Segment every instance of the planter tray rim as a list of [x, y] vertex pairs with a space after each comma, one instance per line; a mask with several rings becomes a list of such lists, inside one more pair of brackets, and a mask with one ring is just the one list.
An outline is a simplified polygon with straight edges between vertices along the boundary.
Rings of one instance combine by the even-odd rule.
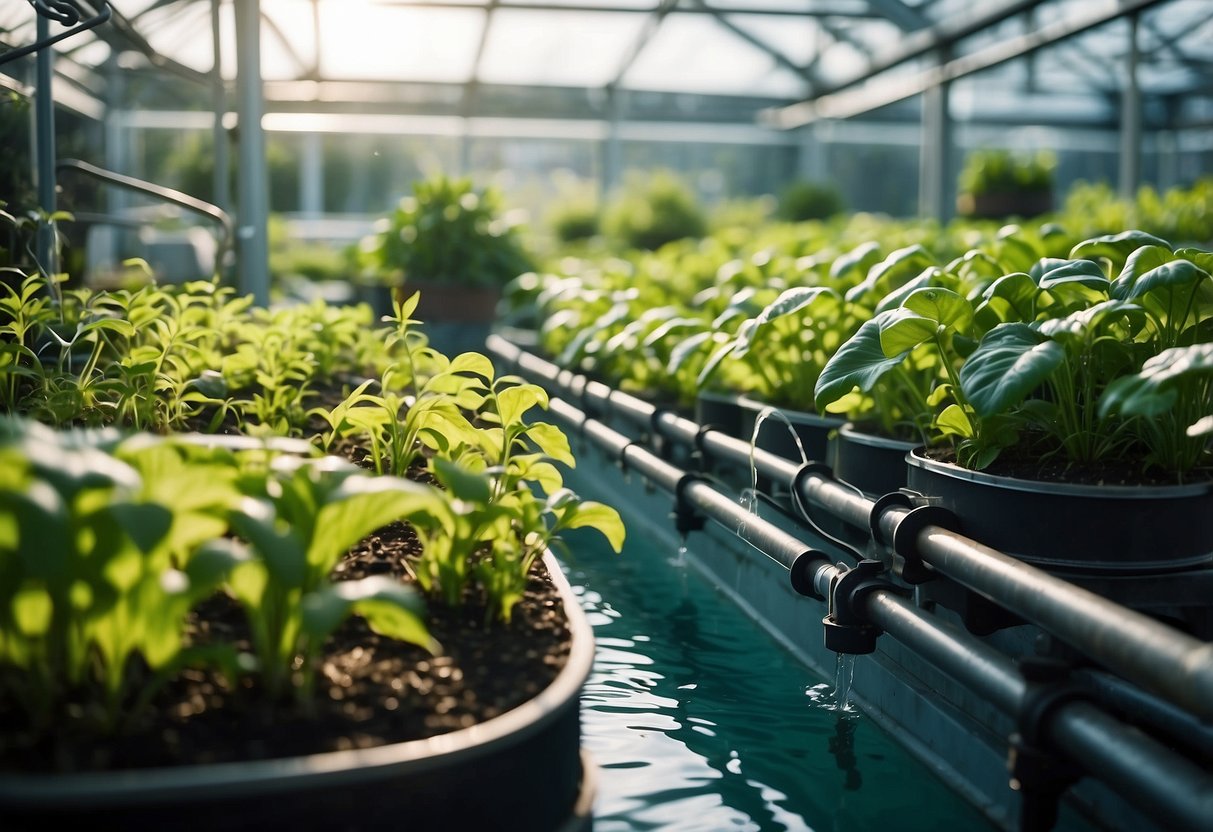
[[1114, 499], [1164, 499], [1192, 496], [1199, 496], [1213, 493], [1213, 481], [1168, 485], [1144, 485], [1130, 486], [1111, 484], [1067, 483], [1032, 480], [991, 474], [964, 468], [954, 463], [939, 461], [923, 456], [924, 446], [918, 444], [906, 455], [908, 465], [951, 477], [1006, 489], [1058, 495], [1095, 497]]
[[542, 559], [561, 597], [570, 628], [571, 646], [568, 660], [551, 684], [534, 697], [513, 709], [480, 724], [424, 739], [404, 741], [375, 747], [260, 760], [64, 774], [0, 774], [0, 805], [39, 806], [54, 800], [55, 805], [127, 806], [169, 802], [195, 797], [222, 787], [225, 797], [293, 791], [315, 785], [360, 782], [429, 771], [486, 754], [503, 745], [511, 745], [539, 731], [559, 718], [571, 699], [575, 704], [593, 665], [594, 633], [555, 556], [548, 550]]

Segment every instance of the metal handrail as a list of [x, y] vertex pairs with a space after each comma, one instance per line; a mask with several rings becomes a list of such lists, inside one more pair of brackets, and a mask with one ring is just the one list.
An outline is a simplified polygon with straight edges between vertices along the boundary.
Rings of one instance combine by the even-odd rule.
[[215, 262], [215, 273], [222, 277], [227, 257], [231, 249], [234, 237], [234, 225], [230, 215], [219, 207], [180, 191], [126, 175], [117, 173], [77, 159], [67, 159], [57, 162], [56, 169], [61, 172], [67, 170], [74, 171], [107, 184], [156, 198], [212, 220], [221, 228]]
[[108, 21], [112, 15], [112, 9], [105, 0], [96, 0], [89, 4], [96, 10], [92, 17], [86, 18], [78, 0], [28, 0], [38, 15], [66, 26], [74, 27], [58, 34], [0, 54], [0, 65], [41, 50], [76, 34], [96, 27]]

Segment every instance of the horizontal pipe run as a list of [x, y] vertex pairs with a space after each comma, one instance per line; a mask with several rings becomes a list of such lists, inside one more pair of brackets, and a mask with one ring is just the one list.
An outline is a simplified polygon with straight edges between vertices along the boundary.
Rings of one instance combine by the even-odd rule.
[[[1193, 637], [1155, 619], [1121, 605], [947, 529], [929, 525], [917, 534], [917, 548], [923, 561], [959, 583], [987, 597], [1012, 612], [1036, 624], [1122, 676], [1207, 721], [1213, 719], [1213, 645]], [[881, 528], [890, 534], [907, 510], [894, 506], [881, 515]]]
[[1213, 785], [1208, 771], [1174, 753], [1143, 733], [1126, 727], [1091, 703], [1076, 701], [1059, 707], [1055, 716], [1046, 726], [1046, 738], [1066, 750], [1090, 772], [1116, 792], [1147, 812], [1160, 829], [1207, 832], [1213, 820]]
[[[1078, 699], [1059, 703], [1047, 718], [1042, 729], [1051, 746], [1064, 750], [1070, 759], [1161, 821], [1160, 826], [1167, 829], [1206, 830], [1213, 815], [1213, 784], [1208, 773], [1139, 731], [1125, 725], [1092, 704]], [[866, 609], [872, 621], [914, 652], [1009, 715], [1020, 713], [1028, 687], [1010, 659], [964, 631], [948, 631], [904, 598], [885, 591], [875, 591], [866, 596]]]
[[[917, 550], [923, 561], [944, 575], [1043, 628], [1130, 681], [1207, 721], [1213, 721], [1213, 647], [1176, 629], [949, 530], [929, 524], [917, 534]], [[699, 425], [671, 414], [654, 416], [654, 408], [641, 400], [613, 391], [605, 399], [613, 414], [620, 405], [631, 419], [648, 423], [682, 442], [692, 435], [706, 454], [737, 464], [749, 464], [751, 450], [749, 444], [708, 429], [701, 437]], [[822, 473], [811, 472], [800, 478], [801, 496], [856, 527], [867, 528], [874, 503]], [[759, 471], [772, 480], [795, 485], [798, 464], [757, 450], [752, 456]], [[559, 374], [550, 363], [524, 353], [495, 336], [489, 342], [491, 351], [519, 355], [519, 365], [543, 370], [539, 375], [549, 378]], [[883, 540], [890, 541], [908, 509], [895, 505], [884, 509], [877, 521]]]
[[929, 616], [907, 599], [890, 592], [878, 591], [867, 594], [866, 611], [872, 621], [920, 656], [951, 677], [958, 680], [1003, 712], [1013, 714], [1019, 710], [1026, 690], [1026, 683], [1009, 658], [984, 642], [957, 628], [948, 627]]
[[[1138, 806], [1165, 820], [1167, 828], [1205, 831], [1213, 806], [1213, 781], [1207, 773], [1138, 730], [1124, 725], [1086, 701], [1061, 701], [1044, 717], [1043, 736], [1086, 770], [1130, 798]], [[864, 611], [872, 622], [913, 652], [1014, 718], [1024, 707], [1028, 687], [1011, 659], [968, 633], [939, 622], [908, 600], [889, 590], [876, 589], [863, 595]], [[551, 400], [551, 412], [626, 466], [641, 473], [726, 528], [742, 528], [741, 537], [787, 568], [810, 547], [759, 517], [749, 514], [740, 505], [691, 473], [684, 472], [558, 398]], [[815, 564], [809, 580], [820, 594], [828, 596], [831, 585], [847, 570], [823, 560]]]
[[1117, 677], [1102, 671], [1084, 670], [1077, 673], [1082, 681], [1094, 694], [1100, 705], [1119, 713], [1128, 715], [1136, 724], [1144, 724], [1166, 735], [1170, 745], [1181, 746], [1209, 759], [1213, 759], [1213, 726], [1200, 722], [1186, 712], [1147, 694]]

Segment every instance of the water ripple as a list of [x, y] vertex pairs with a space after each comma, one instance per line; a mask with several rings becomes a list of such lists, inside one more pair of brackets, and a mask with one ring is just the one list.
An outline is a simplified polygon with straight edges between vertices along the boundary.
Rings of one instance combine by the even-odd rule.
[[594, 668], [583, 692], [582, 741], [601, 770], [594, 825], [596, 832], [718, 832], [722, 830], [828, 830], [835, 832], [887, 830], [991, 829], [987, 822], [863, 716], [837, 707], [832, 681], [818, 679], [702, 579], [638, 533], [629, 532], [629, 544], [622, 557], [599, 545], [594, 537], [577, 537], [577, 561], [568, 574], [594, 627], [598, 647]]

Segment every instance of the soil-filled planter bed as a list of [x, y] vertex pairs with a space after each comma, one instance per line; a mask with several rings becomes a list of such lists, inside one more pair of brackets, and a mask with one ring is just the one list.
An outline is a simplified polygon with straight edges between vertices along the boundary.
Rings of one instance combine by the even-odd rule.
[[1213, 481], [1179, 485], [1121, 485], [1040, 481], [969, 470], [929, 456], [923, 449], [915, 449], [908, 457], [908, 488], [931, 498], [958, 516], [964, 535], [1043, 568], [1093, 574], [1129, 574], [1163, 572], [1201, 566], [1213, 562]]
[[[424, 828], [489, 828], [505, 822], [514, 828], [541, 830], [574, 827], [588, 818], [587, 773], [581, 764], [578, 695], [592, 663], [592, 632], [555, 561], [549, 554], [536, 568], [510, 623], [486, 623], [485, 609], [473, 597], [458, 610], [431, 603], [428, 626], [444, 648], [438, 655], [377, 636], [355, 618], [328, 643], [314, 700], [304, 707], [289, 700], [271, 701], [251, 690], [231, 691], [223, 680], [188, 671], [165, 688], [146, 718], [115, 740], [93, 741], [74, 729], [70, 713], [53, 738], [33, 748], [21, 747], [21, 728], [11, 724], [13, 709], [0, 707], [0, 801], [4, 829], [32, 829], [57, 820], [86, 822], [90, 829], [181, 828], [286, 828], [376, 829], [406, 825]], [[391, 527], [354, 550], [338, 569], [338, 578], [403, 572], [403, 556], [415, 540]], [[240, 627], [238, 610], [218, 599], [201, 608], [193, 623], [194, 638]]]

